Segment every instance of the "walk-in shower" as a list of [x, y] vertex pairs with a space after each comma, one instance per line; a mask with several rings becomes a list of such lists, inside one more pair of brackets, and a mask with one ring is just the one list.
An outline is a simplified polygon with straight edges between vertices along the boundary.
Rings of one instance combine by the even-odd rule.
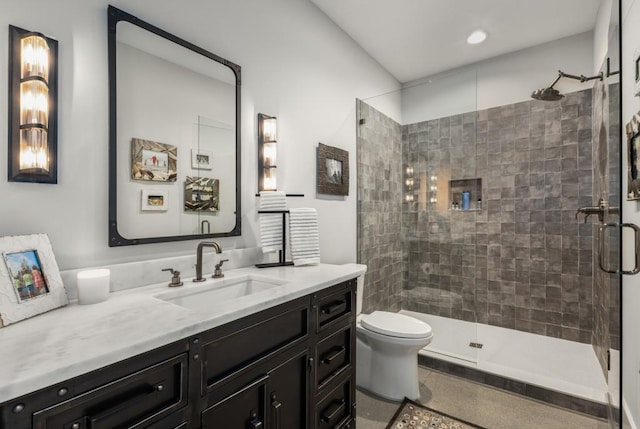
[[[358, 261], [368, 265], [364, 311], [381, 310], [400, 311], [425, 321], [433, 327], [433, 342], [423, 350], [424, 362], [461, 373], [463, 367], [482, 372], [481, 380], [515, 386], [515, 390], [560, 405], [606, 418], [610, 389], [613, 406], [618, 406], [616, 389], [619, 342], [619, 278], [596, 269], [598, 218], [575, 219], [578, 207], [594, 206], [601, 197], [610, 202], [619, 200], [619, 84], [601, 74], [590, 78], [561, 74], [550, 87], [535, 92], [531, 101], [525, 91], [521, 100], [479, 107], [479, 82], [476, 70], [445, 74], [391, 93], [358, 101]], [[577, 79], [586, 84], [561, 94], [553, 88], [562, 76]], [[610, 261], [618, 260], [617, 237], [611, 236], [606, 247]]]

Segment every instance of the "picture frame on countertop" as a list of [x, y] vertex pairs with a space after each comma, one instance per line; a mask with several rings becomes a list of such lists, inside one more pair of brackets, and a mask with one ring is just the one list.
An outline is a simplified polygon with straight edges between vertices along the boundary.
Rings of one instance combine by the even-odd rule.
[[348, 151], [319, 143], [317, 150], [317, 190], [318, 194], [323, 194], [348, 196], [349, 192], [349, 155]]
[[0, 264], [0, 328], [57, 308], [68, 305], [68, 298], [50, 242], [47, 234], [34, 234], [30, 235], [8, 236], [0, 237], [0, 253], [2, 257]]

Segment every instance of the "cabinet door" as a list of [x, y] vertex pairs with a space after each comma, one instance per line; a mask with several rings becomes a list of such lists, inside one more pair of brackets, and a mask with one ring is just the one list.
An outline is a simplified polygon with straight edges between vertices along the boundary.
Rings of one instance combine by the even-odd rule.
[[304, 429], [309, 427], [308, 399], [309, 395], [309, 353], [304, 351], [269, 372], [269, 387], [270, 429]]
[[270, 376], [265, 376], [259, 379], [235, 392], [202, 412], [202, 429], [265, 429], [265, 421], [267, 410], [266, 399], [267, 401], [267, 383]]

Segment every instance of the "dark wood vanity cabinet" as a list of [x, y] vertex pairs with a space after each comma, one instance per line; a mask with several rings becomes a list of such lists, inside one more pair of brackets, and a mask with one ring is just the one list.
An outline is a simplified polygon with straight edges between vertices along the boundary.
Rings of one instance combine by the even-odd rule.
[[60, 429], [173, 428], [234, 429], [296, 429], [355, 428], [355, 279], [335, 285], [320, 292], [291, 301], [198, 334], [172, 344], [64, 382], [0, 405], [0, 429], [53, 428]]

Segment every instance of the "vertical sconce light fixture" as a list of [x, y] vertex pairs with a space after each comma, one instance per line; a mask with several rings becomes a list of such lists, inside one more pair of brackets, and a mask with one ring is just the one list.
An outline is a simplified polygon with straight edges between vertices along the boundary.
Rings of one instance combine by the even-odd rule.
[[57, 183], [57, 66], [58, 42], [39, 33], [31, 32], [9, 25], [9, 110], [8, 180], [18, 182]]
[[259, 113], [258, 116], [258, 191], [275, 191], [277, 188], [277, 177], [276, 172], [277, 152], [276, 148], [277, 132], [277, 118]]

